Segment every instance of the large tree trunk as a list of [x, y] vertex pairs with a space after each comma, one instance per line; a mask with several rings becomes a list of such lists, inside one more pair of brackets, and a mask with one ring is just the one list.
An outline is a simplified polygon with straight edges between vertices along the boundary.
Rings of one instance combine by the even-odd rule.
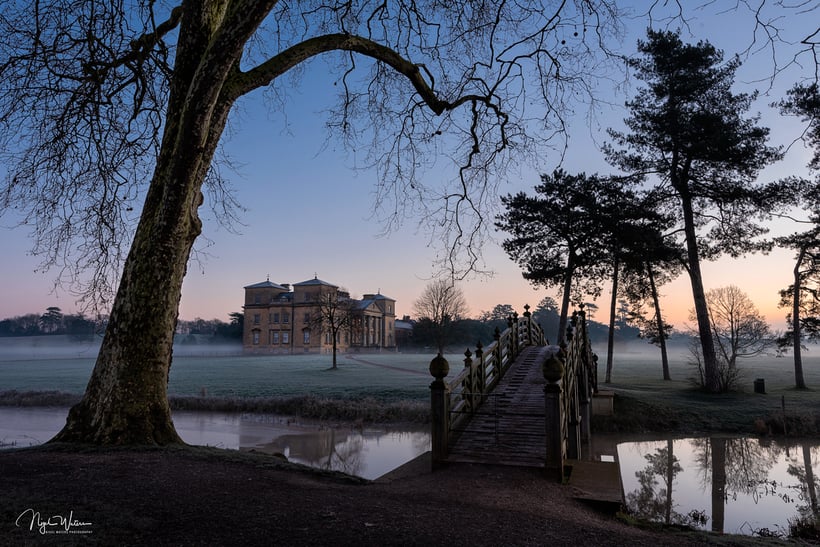
[[647, 264], [647, 272], [650, 284], [651, 293], [655, 310], [655, 315], [656, 327], [658, 330], [662, 362], [663, 380], [671, 380], [669, 365], [668, 355], [664, 325], [660, 304], [659, 295], [657, 289], [651, 264]]
[[129, 254], [97, 361], [83, 399], [71, 409], [65, 427], [53, 440], [87, 442], [103, 444], [165, 444], [182, 442], [172, 424], [167, 396], [167, 386], [175, 327], [182, 283], [190, 250], [199, 228], [190, 215], [182, 215], [179, 219], [153, 217], [156, 212], [146, 207]]
[[806, 389], [807, 387], [804, 379], [802, 363], [800, 311], [802, 283], [801, 266], [806, 254], [806, 247], [801, 247], [793, 272], [794, 276], [793, 286], [792, 319], [792, 339], [794, 355], [795, 384], [797, 389]]
[[574, 271], [574, 266], [575, 262], [573, 258], [573, 251], [570, 249], [568, 253], [567, 263], [565, 271], [564, 283], [562, 297], [556, 343], [559, 345], [566, 340], [566, 331], [568, 319], [568, 314], [572, 285], [572, 278]]
[[610, 312], [609, 329], [607, 345], [607, 358], [605, 379], [605, 383], [611, 383], [611, 374], [613, 366], [614, 338], [614, 329], [616, 309], [617, 299], [619, 267], [619, 262], [616, 257], [613, 267], [612, 292], [610, 306]]
[[718, 373], [717, 361], [707, 303], [702, 279], [695, 226], [691, 198], [685, 193], [681, 193], [681, 200], [683, 211], [685, 236], [687, 251], [687, 268], [691, 283], [698, 327], [698, 332], [703, 357], [705, 388], [711, 392], [717, 392], [721, 389]]
[[234, 98], [221, 96], [222, 86], [238, 56], [222, 49], [217, 51], [222, 61], [215, 60], [209, 39], [221, 22], [222, 13], [202, 4], [189, 4], [180, 27], [180, 36], [161, 149], [136, 232], [127, 259], [96, 364], [82, 400], [70, 410], [65, 426], [53, 441], [105, 444], [165, 444], [182, 442], [173, 425], [167, 395], [167, 386], [172, 356], [172, 345], [183, 281], [192, 245], [202, 229], [197, 211], [202, 202], [201, 187], [208, 170]]

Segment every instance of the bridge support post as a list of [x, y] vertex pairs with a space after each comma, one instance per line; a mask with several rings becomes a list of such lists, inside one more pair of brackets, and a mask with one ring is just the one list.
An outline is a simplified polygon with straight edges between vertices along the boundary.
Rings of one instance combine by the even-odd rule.
[[559, 482], [563, 482], [563, 466], [564, 460], [562, 439], [561, 398], [562, 392], [560, 382], [547, 382], [544, 388], [545, 397], [546, 451], [545, 472], [548, 478]]
[[563, 482], [563, 469], [565, 457], [564, 446], [564, 422], [562, 414], [563, 405], [561, 384], [564, 371], [564, 366], [559, 354], [553, 352], [542, 364], [542, 373], [546, 382], [544, 387], [545, 401], [545, 436], [546, 442], [545, 473], [549, 478], [559, 482]]
[[431, 362], [429, 368], [430, 373], [436, 379], [430, 384], [431, 396], [431, 442], [432, 468], [437, 469], [444, 465], [447, 458], [449, 446], [449, 390], [444, 380], [449, 371], [449, 362], [439, 353]]

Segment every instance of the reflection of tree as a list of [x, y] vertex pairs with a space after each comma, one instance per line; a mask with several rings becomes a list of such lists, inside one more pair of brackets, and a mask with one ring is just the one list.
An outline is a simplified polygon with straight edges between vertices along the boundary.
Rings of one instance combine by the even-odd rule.
[[[730, 495], [741, 493], [760, 495], [759, 486], [767, 484], [769, 471], [777, 460], [781, 451], [772, 446], [763, 446], [757, 439], [741, 438], [710, 437], [691, 441], [695, 449], [696, 459], [702, 478], [702, 484], [710, 486], [712, 502], [712, 530], [723, 532], [725, 503]], [[773, 492], [767, 488], [763, 488], [763, 495]]]
[[646, 454], [647, 465], [643, 470], [639, 470], [635, 474], [638, 479], [639, 488], [627, 494], [626, 499], [627, 506], [633, 514], [640, 518], [653, 521], [659, 521], [669, 524], [692, 524], [691, 516], [674, 512], [672, 495], [675, 476], [683, 469], [673, 451], [673, 441], [669, 439], [666, 447], [656, 449], [654, 453]]
[[802, 448], [803, 466], [797, 463], [795, 458], [791, 460], [788, 466], [788, 473], [799, 480], [797, 487], [799, 491], [799, 499], [805, 503], [797, 506], [797, 510], [799, 518], [815, 522], [820, 521], [820, 509], [818, 506], [818, 490], [820, 490], [820, 483], [818, 483], [818, 478], [814, 475], [813, 464], [810, 445], [803, 443]]
[[[327, 469], [334, 469], [352, 475], [360, 475], [363, 464], [363, 454], [364, 440], [361, 434], [357, 434], [352, 436], [346, 436], [342, 442], [337, 443], [332, 440], [329, 449], [327, 460]], [[331, 439], [335, 438], [335, 430], [331, 428]]]
[[268, 445], [269, 449], [287, 454], [289, 458], [296, 459], [316, 468], [341, 471], [353, 475], [358, 475], [361, 471], [364, 463], [363, 458], [364, 439], [360, 434], [350, 435], [341, 433], [335, 428], [330, 428], [311, 434], [282, 435]]
[[712, 499], [712, 531], [719, 532], [724, 532], [726, 493], [727, 474], [726, 471], [726, 449], [727, 439], [719, 437], [713, 437], [709, 439], [709, 444], [711, 448], [712, 460], [711, 501]]

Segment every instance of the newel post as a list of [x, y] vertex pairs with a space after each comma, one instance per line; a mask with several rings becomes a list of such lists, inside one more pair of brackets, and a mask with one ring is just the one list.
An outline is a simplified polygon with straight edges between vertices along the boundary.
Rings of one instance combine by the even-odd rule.
[[449, 371], [449, 363], [440, 353], [430, 361], [429, 372], [436, 379], [430, 384], [431, 396], [431, 423], [432, 465], [433, 469], [441, 467], [447, 458], [449, 438], [449, 390], [444, 379]]
[[527, 327], [526, 325], [527, 345], [529, 346], [533, 345], [532, 328], [532, 319], [529, 305], [525, 303], [524, 307], [525, 311], [524, 311], [523, 315], [526, 319]]
[[464, 368], [467, 369], [467, 375], [464, 381], [465, 383], [463, 387], [463, 397], [469, 404], [469, 412], [474, 414], [480, 402], [480, 395], [477, 391], [477, 380], [471, 351], [468, 347], [464, 353], [465, 357], [464, 362]]
[[553, 346], [542, 363], [542, 372], [546, 381], [544, 389], [545, 397], [546, 456], [545, 461], [545, 472], [548, 477], [559, 482], [563, 482], [563, 468], [564, 460], [563, 437], [562, 402], [562, 391], [561, 382], [564, 370], [563, 362], [560, 357], [560, 348]]

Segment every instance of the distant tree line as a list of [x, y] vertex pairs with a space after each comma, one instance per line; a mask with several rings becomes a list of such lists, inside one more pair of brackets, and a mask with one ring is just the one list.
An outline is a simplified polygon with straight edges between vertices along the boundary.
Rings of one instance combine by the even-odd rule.
[[[417, 319], [410, 320], [412, 327], [412, 335], [409, 345], [415, 349], [445, 350], [449, 352], [460, 353], [469, 347], [473, 352], [479, 341], [484, 348], [493, 342], [495, 331], [503, 332], [516, 315], [520, 317], [524, 310], [516, 310], [511, 304], [498, 304], [491, 310], [481, 312], [478, 316], [473, 318], [458, 316], [448, 322], [443, 335], [438, 323], [428, 316], [417, 313]], [[530, 311], [535, 322], [541, 326], [549, 339], [552, 333], [557, 332], [560, 319], [559, 306], [552, 297], [545, 297]], [[624, 301], [623, 308], [615, 324], [614, 339], [620, 342], [636, 340], [643, 337], [641, 329], [634, 324]], [[588, 326], [591, 340], [600, 344], [606, 342], [609, 332], [609, 326], [592, 320], [592, 311], [598, 307], [589, 303]]]
[[218, 319], [205, 320], [198, 317], [193, 320], [178, 320], [176, 330], [178, 334], [187, 335], [182, 339], [183, 343], [196, 341], [195, 335], [210, 337], [215, 341], [241, 340], [243, 335], [244, 315], [242, 312], [233, 312], [229, 314], [230, 319], [227, 323]]
[[[83, 313], [63, 314], [59, 307], [51, 306], [42, 314], [31, 313], [0, 320], [0, 337], [36, 336], [49, 335], [66, 335], [75, 340], [86, 340], [102, 335], [107, 324], [108, 316], [93, 318], [86, 317]], [[177, 321], [177, 332], [184, 335], [183, 342], [197, 340], [189, 335], [202, 335], [218, 340], [242, 340], [244, 314], [240, 312], [229, 313], [230, 321], [226, 322], [217, 319], [205, 320], [198, 317], [191, 321], [181, 320]]]
[[107, 317], [102, 316], [95, 319], [86, 317], [83, 313], [71, 314], [63, 314], [59, 307], [50, 307], [42, 314], [31, 313], [0, 320], [0, 337], [51, 335], [67, 335], [78, 340], [89, 339], [103, 332], [107, 321]]

